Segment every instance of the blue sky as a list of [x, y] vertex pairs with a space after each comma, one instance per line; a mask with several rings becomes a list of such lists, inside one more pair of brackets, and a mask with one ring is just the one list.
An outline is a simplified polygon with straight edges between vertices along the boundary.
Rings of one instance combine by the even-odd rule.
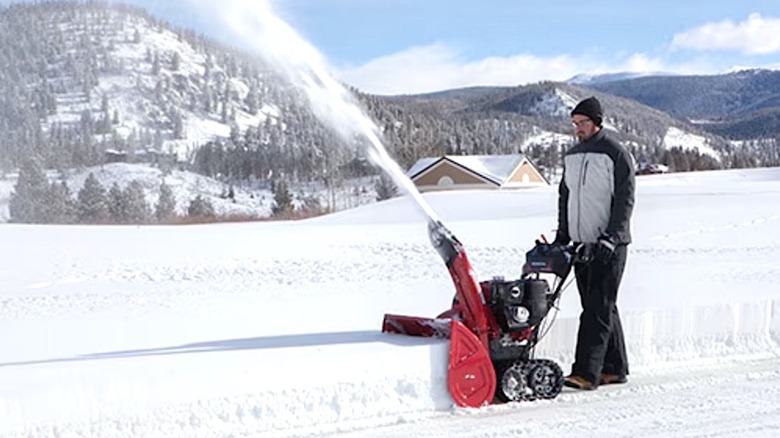
[[[558, 0], [549, 2], [513, 0], [271, 0], [276, 12], [324, 55], [337, 77], [365, 91], [380, 94], [414, 93], [477, 85], [516, 85], [545, 80], [564, 80], [581, 73], [594, 74], [625, 71], [694, 74], [720, 73], [748, 67], [780, 68], [780, 0], [715, 1], [711, 0], [641, 1], [597, 0], [582, 1]], [[240, 4], [245, 0], [186, 0], [182, 1], [130, 0], [169, 22], [197, 30], [222, 41], [241, 46], [248, 43], [232, 33], [228, 25], [213, 18], [226, 3]]]

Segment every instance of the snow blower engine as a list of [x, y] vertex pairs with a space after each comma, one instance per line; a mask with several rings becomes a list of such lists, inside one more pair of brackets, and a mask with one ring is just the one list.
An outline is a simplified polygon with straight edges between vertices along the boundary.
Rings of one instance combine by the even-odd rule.
[[[385, 314], [382, 331], [415, 336], [450, 338], [448, 388], [456, 404], [462, 407], [478, 407], [496, 400], [502, 402], [555, 398], [560, 393], [563, 383], [563, 373], [559, 365], [551, 360], [533, 358], [533, 350], [548, 326], [544, 324], [548, 312], [557, 302], [574, 261], [576, 250], [571, 246], [559, 246], [537, 241], [535, 247], [526, 253], [526, 260], [520, 279], [507, 281], [499, 277], [478, 282], [462, 245], [441, 222], [431, 220], [428, 225], [429, 240], [445, 262], [455, 286], [456, 292], [452, 307], [435, 318], [419, 317]], [[541, 274], [551, 274], [554, 278], [552, 287]]]

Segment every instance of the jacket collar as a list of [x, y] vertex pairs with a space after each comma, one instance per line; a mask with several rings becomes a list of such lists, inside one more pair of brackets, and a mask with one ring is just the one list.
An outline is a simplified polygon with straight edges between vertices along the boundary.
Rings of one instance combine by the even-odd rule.
[[581, 143], [588, 144], [586, 143], [591, 143], [599, 141], [604, 138], [605, 133], [604, 132], [604, 128], [602, 127], [598, 132], [588, 139]]

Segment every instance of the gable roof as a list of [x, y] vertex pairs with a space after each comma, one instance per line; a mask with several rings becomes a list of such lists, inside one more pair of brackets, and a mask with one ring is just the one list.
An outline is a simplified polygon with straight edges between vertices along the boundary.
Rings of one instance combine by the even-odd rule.
[[411, 179], [413, 179], [421, 173], [426, 170], [430, 168], [434, 164], [444, 159], [444, 157], [424, 157], [426, 158], [421, 158], [407, 171], [406, 175]]
[[418, 160], [407, 173], [411, 180], [443, 161], [446, 161], [458, 167], [462, 168], [487, 180], [497, 185], [503, 185], [505, 181], [509, 178], [518, 166], [526, 157], [521, 154], [514, 154], [510, 155], [469, 155], [465, 156], [451, 155], [447, 155], [440, 157], [428, 157]]

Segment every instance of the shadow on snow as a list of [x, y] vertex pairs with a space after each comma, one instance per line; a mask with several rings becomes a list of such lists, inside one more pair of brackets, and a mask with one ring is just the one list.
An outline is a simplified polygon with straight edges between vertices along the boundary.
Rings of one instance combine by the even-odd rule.
[[0, 367], [22, 366], [107, 359], [114, 359], [182, 354], [207, 353], [214, 353], [228, 351], [276, 349], [349, 344], [372, 343], [385, 343], [404, 346], [431, 344], [431, 338], [417, 338], [406, 336], [382, 333], [377, 331], [354, 331], [345, 332], [319, 333], [231, 339], [199, 342], [167, 347], [128, 350], [97, 353], [81, 355], [71, 357], [0, 363]]

